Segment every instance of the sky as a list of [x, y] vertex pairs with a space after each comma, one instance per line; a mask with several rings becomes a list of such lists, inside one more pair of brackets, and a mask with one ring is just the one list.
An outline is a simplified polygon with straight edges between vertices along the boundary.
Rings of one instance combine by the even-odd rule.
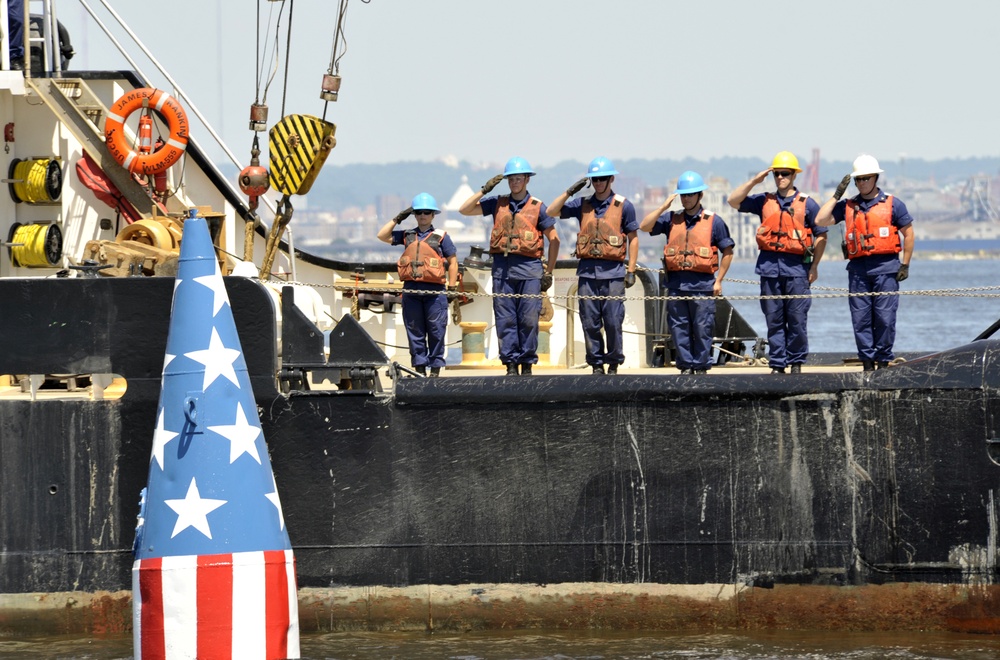
[[[347, 48], [338, 67], [343, 80], [339, 101], [328, 105], [326, 117], [337, 125], [337, 146], [327, 163], [348, 164], [455, 159], [478, 163], [501, 163], [516, 154], [541, 167], [603, 155], [615, 159], [754, 157], [769, 160], [777, 151], [790, 150], [806, 161], [814, 147], [827, 159], [850, 160], [864, 152], [886, 161], [999, 156], [995, 113], [1000, 97], [995, 75], [1000, 49], [1000, 3], [983, 1], [873, 0], [754, 2], [747, 0], [502, 0], [349, 0], [345, 26]], [[260, 5], [260, 33], [272, 35], [260, 48], [273, 53], [274, 18], [281, 3], [253, 0], [174, 0], [168, 4], [131, 0], [115, 7], [246, 164], [253, 135], [246, 126], [257, 86], [257, 10]], [[320, 80], [329, 65], [336, 18], [335, 0], [294, 0], [286, 112], [323, 115]], [[57, 8], [78, 53], [70, 68], [127, 68], [81, 5], [63, 1]], [[266, 96], [272, 124], [281, 116], [284, 55]], [[99, 0], [88, 0], [103, 21], [114, 24]], [[286, 41], [288, 3], [281, 21], [281, 52]]]

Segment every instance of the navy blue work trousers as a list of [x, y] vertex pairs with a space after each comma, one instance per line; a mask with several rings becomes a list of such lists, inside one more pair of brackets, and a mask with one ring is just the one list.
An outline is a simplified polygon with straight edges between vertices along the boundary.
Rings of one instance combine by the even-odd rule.
[[[849, 298], [850, 308], [858, 355], [862, 361], [889, 362], [894, 358], [893, 349], [895, 334], [896, 317], [900, 298], [894, 294], [885, 296], [853, 296]], [[899, 285], [895, 278], [895, 273], [874, 275], [849, 271], [849, 289], [851, 293], [864, 292], [898, 292]]]
[[447, 328], [449, 307], [446, 295], [440, 294], [430, 295], [403, 291], [402, 300], [402, 310], [404, 325], [408, 339], [412, 367], [445, 367], [445, 341]]
[[[520, 298], [516, 297], [493, 297], [493, 303], [496, 333], [499, 341], [499, 356], [502, 364], [536, 364], [538, 360], [537, 353], [539, 320], [542, 304], [541, 297]], [[516, 280], [493, 278], [493, 293], [520, 294], [537, 295], [541, 292], [539, 279]]]
[[[768, 299], [762, 298], [760, 304], [767, 325], [768, 355], [768, 366], [782, 368], [790, 364], [801, 364], [805, 362], [808, 355], [807, 317], [811, 304], [811, 298], [782, 299]], [[811, 291], [808, 277], [762, 277], [760, 283], [761, 296], [808, 295]]]
[[699, 300], [668, 301], [667, 306], [668, 323], [675, 346], [675, 364], [678, 369], [688, 369], [707, 370], [711, 368], [712, 358], [712, 341], [714, 332], [716, 301], [711, 292], [694, 292], [671, 289], [668, 296], [675, 297], [697, 296]]
[[[624, 300], [593, 300], [580, 298], [579, 303], [579, 312], [584, 335], [587, 364], [592, 366], [605, 365], [621, 365], [624, 361], [622, 328], [625, 315]], [[578, 281], [578, 295], [583, 296], [614, 296], [625, 297], [624, 279], [597, 279], [580, 277]]]

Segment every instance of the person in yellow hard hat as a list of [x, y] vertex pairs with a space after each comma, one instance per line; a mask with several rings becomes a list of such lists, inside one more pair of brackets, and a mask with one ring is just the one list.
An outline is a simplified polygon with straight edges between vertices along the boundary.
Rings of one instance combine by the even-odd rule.
[[[817, 218], [819, 224], [826, 226], [843, 221], [845, 226], [845, 249], [848, 262], [849, 289], [851, 293], [876, 293], [897, 292], [901, 281], [907, 279], [914, 245], [912, 219], [904, 203], [894, 196], [885, 194], [878, 186], [879, 177], [883, 172], [874, 156], [862, 154], [853, 162], [853, 171], [844, 177], [834, 194], [821, 208]], [[898, 295], [861, 295], [849, 297], [849, 301], [858, 355], [865, 371], [887, 367], [893, 358], [896, 317], [899, 301]], [[860, 194], [848, 200], [841, 199], [852, 178]]]
[[[754, 272], [760, 276], [761, 306], [767, 325], [769, 365], [773, 373], [784, 373], [789, 366], [792, 373], [799, 373], [808, 356], [807, 318], [811, 303], [810, 297], [784, 298], [791, 295], [807, 296], [811, 293], [810, 284], [818, 278], [818, 266], [825, 250], [827, 229], [816, 224], [819, 204], [798, 191], [793, 182], [801, 170], [794, 153], [783, 151], [775, 155], [770, 166], [734, 190], [727, 199], [729, 205], [741, 212], [758, 215], [762, 220], [756, 236], [760, 251]], [[752, 189], [766, 180], [769, 175], [773, 176], [776, 191], [749, 195]]]

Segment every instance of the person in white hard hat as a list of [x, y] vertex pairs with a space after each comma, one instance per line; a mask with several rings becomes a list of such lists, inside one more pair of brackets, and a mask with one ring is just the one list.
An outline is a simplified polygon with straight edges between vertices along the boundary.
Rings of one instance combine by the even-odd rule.
[[[845, 223], [843, 247], [848, 260], [849, 289], [851, 293], [898, 292], [900, 282], [907, 278], [914, 245], [912, 219], [904, 203], [896, 197], [887, 194], [878, 187], [879, 176], [883, 172], [874, 156], [864, 154], [855, 159], [852, 173], [844, 177], [831, 198], [821, 207], [817, 217], [817, 224], [827, 226], [841, 222]], [[893, 358], [896, 317], [899, 301], [898, 295], [850, 296], [849, 301], [858, 354], [865, 371], [887, 367]], [[846, 200], [841, 199], [852, 178], [860, 194]]]

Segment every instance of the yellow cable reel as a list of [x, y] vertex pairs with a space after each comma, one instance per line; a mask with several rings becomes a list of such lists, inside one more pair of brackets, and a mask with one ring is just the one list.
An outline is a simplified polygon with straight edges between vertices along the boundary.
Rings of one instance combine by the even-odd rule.
[[57, 201], [61, 193], [62, 183], [62, 169], [58, 159], [48, 159], [44, 158], [25, 160], [15, 158], [11, 161], [8, 172], [9, 188], [10, 195], [15, 203], [25, 202], [34, 204], [52, 202]]
[[8, 243], [10, 243], [9, 254], [13, 267], [54, 267], [58, 265], [62, 257], [63, 247], [63, 238], [62, 233], [57, 224], [41, 223], [23, 225], [19, 223], [14, 223], [11, 228]]

